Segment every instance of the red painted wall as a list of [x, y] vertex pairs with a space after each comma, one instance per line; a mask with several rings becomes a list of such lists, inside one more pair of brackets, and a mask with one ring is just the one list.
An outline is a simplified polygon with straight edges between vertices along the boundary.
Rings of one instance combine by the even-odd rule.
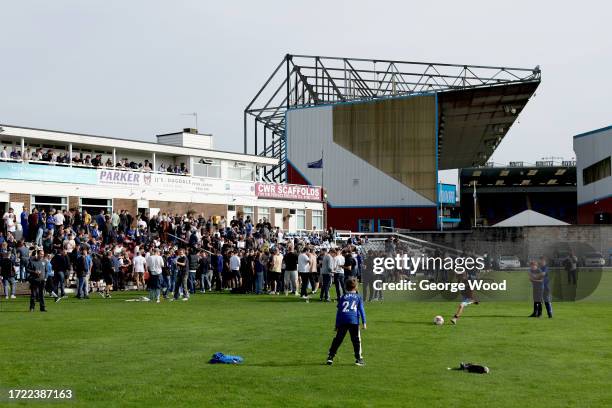
[[610, 198], [602, 199], [588, 204], [580, 205], [578, 208], [578, 224], [594, 224], [595, 214], [603, 212], [612, 213], [612, 197]]
[[292, 184], [310, 185], [301, 175], [291, 164], [287, 163], [287, 183]]
[[[329, 204], [327, 206], [327, 226], [343, 230], [358, 231], [358, 219], [374, 219], [374, 229], [376, 230], [378, 226], [378, 219], [394, 219], [394, 228], [405, 228], [415, 230], [435, 230], [437, 227], [437, 209], [434, 207], [400, 207], [378, 208], [374, 207], [370, 208], [335, 208]], [[287, 175], [288, 183], [309, 185], [309, 184], [294, 167], [289, 164], [287, 166]]]
[[358, 219], [374, 219], [374, 228], [376, 229], [378, 225], [378, 219], [393, 219], [395, 228], [406, 228], [416, 230], [435, 230], [437, 213], [435, 207], [402, 207], [380, 208], [334, 208], [328, 204], [327, 209], [328, 225], [337, 229], [342, 229], [358, 231]]

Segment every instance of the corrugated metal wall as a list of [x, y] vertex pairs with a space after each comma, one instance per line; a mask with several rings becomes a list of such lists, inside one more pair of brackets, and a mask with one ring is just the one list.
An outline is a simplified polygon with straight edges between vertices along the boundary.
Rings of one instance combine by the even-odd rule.
[[398, 98], [368, 103], [343, 104], [333, 107], [333, 138], [335, 142], [431, 201], [436, 201], [436, 136], [435, 132], [436, 120], [436, 100], [434, 95], [406, 98]]
[[[324, 186], [328, 193], [328, 201], [335, 207], [378, 207], [435, 206], [435, 202], [431, 195], [425, 197], [357, 155], [334, 142], [334, 115], [332, 106], [319, 107], [291, 110], [287, 112], [287, 149], [289, 162], [309, 183]], [[402, 162], [409, 159], [402, 156], [403, 145], [400, 141], [399, 153], [393, 155], [394, 166], [389, 170], [393, 174], [397, 168], [405, 172], [408, 167], [402, 167]], [[307, 169], [307, 163], [319, 160], [324, 155], [324, 169]], [[381, 151], [381, 159], [392, 150], [399, 149], [396, 141]], [[435, 136], [435, 117], [432, 121], [428, 118], [431, 138]], [[418, 182], [420, 188], [432, 181], [431, 189], [435, 190], [435, 179]], [[428, 163], [422, 165], [428, 167], [426, 171], [431, 171], [431, 157]], [[400, 126], [398, 132], [407, 131]], [[377, 127], [373, 124], [371, 130]], [[416, 152], [417, 157], [422, 152]], [[373, 138], [371, 143], [376, 143]], [[370, 131], [375, 134], [375, 130]]]

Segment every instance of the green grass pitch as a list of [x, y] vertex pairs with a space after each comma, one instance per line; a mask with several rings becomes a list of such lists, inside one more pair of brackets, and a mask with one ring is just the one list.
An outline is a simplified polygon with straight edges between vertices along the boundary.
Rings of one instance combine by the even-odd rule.
[[[367, 304], [368, 330], [362, 333], [365, 367], [355, 367], [350, 342], [347, 337], [332, 367], [323, 365], [334, 331], [335, 304], [307, 303], [295, 297], [216, 294], [196, 295], [188, 302], [160, 303], [124, 302], [137, 294], [121, 293], [108, 300], [93, 295], [90, 301], [68, 299], [48, 304], [49, 313], [29, 313], [26, 297], [8, 302], [2, 300], [0, 337], [3, 367], [0, 371], [0, 388], [63, 388], [74, 389], [75, 399], [66, 403], [0, 403], [4, 406], [76, 406], [80, 407], [179, 406], [230, 406], [400, 407], [603, 407], [612, 405], [609, 383], [612, 364], [612, 327], [610, 317], [612, 303], [604, 301], [555, 303], [555, 318], [529, 319], [530, 302], [486, 302], [469, 307], [458, 325], [433, 326], [432, 318], [439, 313], [449, 322], [457, 303], [453, 302], [408, 302], [395, 299]], [[242, 355], [246, 362], [239, 366], [208, 365], [207, 360], [216, 351]], [[492, 369], [488, 376], [446, 370], [463, 361], [483, 363]]]

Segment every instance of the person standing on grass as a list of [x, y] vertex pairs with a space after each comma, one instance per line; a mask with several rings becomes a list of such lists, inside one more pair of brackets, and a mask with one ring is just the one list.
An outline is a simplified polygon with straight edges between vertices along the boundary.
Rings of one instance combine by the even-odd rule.
[[298, 257], [298, 273], [301, 280], [301, 287], [300, 294], [302, 298], [307, 299], [309, 294], [307, 292], [308, 288], [308, 284], [310, 281], [310, 262], [309, 251], [308, 247], [304, 247], [301, 254]]
[[223, 256], [220, 249], [217, 249], [212, 257], [211, 257], [213, 273], [213, 282], [215, 287], [215, 291], [222, 292], [223, 288], [223, 282], [222, 277], [224, 265], [224, 261]]
[[567, 281], [569, 285], [577, 285], [577, 269], [578, 259], [572, 251], [569, 256], [563, 261], [563, 266], [567, 273]]
[[111, 298], [111, 293], [113, 289], [114, 276], [115, 272], [115, 267], [113, 258], [114, 256], [111, 251], [106, 251], [103, 258], [101, 262], [101, 266], [102, 278], [105, 282], [105, 286], [103, 296], [105, 298]]
[[57, 292], [58, 296], [63, 297], [65, 296], [65, 280], [69, 273], [71, 264], [65, 248], [62, 248], [59, 254], [55, 255], [51, 260], [52, 267], [55, 273], [55, 277]]
[[253, 293], [253, 285], [254, 279], [253, 277], [254, 273], [253, 260], [253, 256], [251, 250], [240, 250], [241, 262], [240, 271], [242, 282], [242, 289], [243, 293]]
[[141, 285], [143, 291], [145, 288], [144, 276], [146, 269], [146, 260], [144, 256], [146, 252], [141, 251], [137, 253], [132, 262], [133, 266], [133, 271], [135, 276], [136, 286], [136, 290], [140, 290]]
[[264, 264], [267, 260], [267, 257], [264, 258], [264, 255], [257, 250], [255, 253], [254, 258], [255, 280], [255, 294], [259, 295], [263, 293], [264, 285]]
[[166, 259], [166, 264], [168, 272], [168, 279], [169, 281], [167, 287], [163, 297], [167, 298], [169, 293], [172, 294], [174, 293], [175, 285], [177, 281], [178, 269], [176, 262], [178, 257], [174, 249], [171, 249]]
[[15, 271], [14, 264], [10, 256], [10, 252], [7, 251], [2, 253], [2, 257], [0, 260], [0, 273], [2, 277], [2, 282], [4, 290], [4, 295], [6, 299], [9, 299], [9, 288], [10, 290], [10, 298], [15, 299], [16, 290], [16, 286]]
[[277, 247], [272, 250], [272, 254], [270, 264], [270, 269], [268, 275], [270, 283], [270, 294], [278, 294], [277, 289], [278, 289], [279, 281], [281, 276], [283, 256], [279, 252]]
[[287, 252], [283, 258], [285, 265], [285, 271], [284, 286], [285, 296], [287, 296], [289, 292], [297, 296], [298, 278], [298, 256], [294, 250], [294, 249], [291, 245], [287, 247]]
[[331, 284], [332, 275], [335, 268], [335, 249], [330, 249], [329, 253], [327, 253], [326, 249], [322, 249], [321, 252], [322, 256], [321, 269], [321, 288], [320, 301], [331, 302], [329, 293]]
[[240, 273], [241, 259], [238, 255], [238, 251], [230, 251], [229, 265], [231, 276], [231, 288], [239, 288], [241, 285], [241, 275]]
[[319, 276], [320, 270], [318, 261], [317, 256], [313, 247], [310, 247], [307, 254], [309, 258], [309, 271], [310, 275], [309, 278], [311, 285], [312, 289], [312, 293], [314, 296], [317, 292], [319, 284]]
[[342, 296], [346, 292], [345, 285], [345, 277], [344, 272], [345, 258], [342, 252], [336, 249], [335, 262], [334, 279], [334, 283], [336, 291], [336, 298], [338, 302]]
[[355, 258], [354, 258], [350, 248], [350, 245], [349, 248], [344, 252], [344, 256], [345, 260], [343, 267], [344, 272], [344, 276], [347, 278], [353, 276], [353, 277], [357, 277], [356, 270], [357, 263]]
[[182, 248], [178, 250], [178, 255], [176, 260], [177, 270], [177, 278], [175, 283], [174, 292], [174, 296], [172, 300], [178, 300], [181, 288], [183, 292], [183, 301], [188, 301], [189, 299], [188, 278], [189, 274], [188, 267], [188, 261]]
[[160, 255], [159, 248], [153, 248], [150, 255], [147, 259], [147, 268], [149, 272], [149, 283], [148, 281], [149, 289], [149, 300], [153, 301], [154, 300], [158, 303], [160, 303], [160, 280], [163, 268], [164, 262], [163, 258]]
[[76, 271], [78, 280], [77, 293], [77, 298], [82, 299], [89, 299], [88, 290], [89, 292], [89, 279], [91, 272], [92, 265], [92, 261], [87, 246], [82, 246], [81, 253], [76, 262]]
[[30, 258], [26, 267], [27, 268], [30, 285], [30, 305], [29, 309], [32, 313], [35, 309], [35, 302], [38, 301], [41, 312], [46, 312], [44, 296], [44, 290], [46, 275], [46, 263], [44, 257], [44, 251], [40, 250], [36, 252], [35, 256]]
[[58, 302], [62, 299], [56, 294], [54, 274], [55, 275], [51, 262], [52, 256], [51, 254], [46, 254], [44, 258], [46, 271], [45, 278], [45, 289], [51, 297], [55, 298], [55, 302]]
[[189, 290], [190, 294], [195, 294], [196, 288], [196, 274], [198, 270], [199, 262], [200, 259], [197, 252], [195, 248], [191, 247], [188, 251], [188, 257], [187, 255], [188, 263], [188, 267], [189, 271], [188, 282]]
[[545, 307], [547, 311], [548, 318], [553, 318], [552, 301], [552, 296], [549, 284], [549, 274], [548, 269], [547, 262], [545, 257], [541, 257], [538, 266], [540, 271], [543, 275], [542, 286], [542, 300], [544, 301]]
[[200, 254], [199, 263], [198, 267], [200, 275], [200, 292], [204, 294], [207, 290], [211, 291], [211, 277], [212, 273], [211, 271], [210, 260], [206, 251], [200, 249]]
[[373, 284], [375, 279], [375, 275], [373, 271], [373, 264], [374, 256], [372, 251], [369, 251], [365, 260], [364, 265], [361, 272], [363, 288], [363, 295], [364, 301], [370, 302], [373, 298], [374, 294], [374, 289]]
[[335, 327], [336, 335], [333, 340], [327, 358], [327, 365], [332, 365], [335, 356], [348, 331], [350, 335], [353, 346], [356, 365], [361, 366], [365, 365], [362, 355], [361, 340], [359, 327], [360, 319], [364, 330], [366, 330], [366, 318], [363, 300], [357, 292], [358, 283], [356, 278], [351, 277], [346, 280], [346, 292], [341, 296], [337, 306], [336, 320]]
[[[121, 273], [121, 267], [120, 252], [111, 251], [111, 261], [113, 269], [112, 280], [112, 290], [116, 291], [120, 289]], [[110, 294], [106, 297], [110, 297]]]
[[542, 313], [543, 287], [544, 275], [538, 267], [537, 261], [530, 261], [529, 279], [532, 285], [533, 303], [533, 313], [528, 317], [534, 317], [539, 318]]

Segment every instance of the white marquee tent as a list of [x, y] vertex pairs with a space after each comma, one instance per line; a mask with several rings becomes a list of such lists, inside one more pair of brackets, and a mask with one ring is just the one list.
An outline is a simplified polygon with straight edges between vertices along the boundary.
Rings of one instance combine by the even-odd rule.
[[557, 226], [568, 225], [570, 224], [554, 218], [529, 209], [506, 219], [492, 226], [493, 227], [511, 227], [534, 226]]

